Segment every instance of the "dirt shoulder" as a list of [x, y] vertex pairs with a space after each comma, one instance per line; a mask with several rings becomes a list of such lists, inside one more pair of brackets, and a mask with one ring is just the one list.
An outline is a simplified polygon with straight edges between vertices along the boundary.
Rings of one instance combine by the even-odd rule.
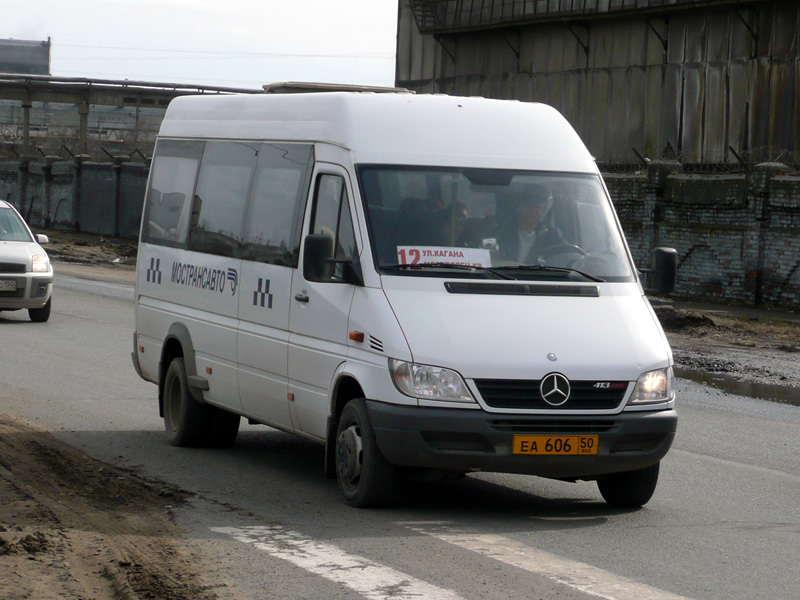
[[[182, 544], [182, 531], [173, 523], [172, 510], [185, 501], [190, 494], [95, 460], [84, 453], [61, 442], [48, 433], [0, 413], [0, 597], [4, 600], [47, 600], [62, 599], [89, 600], [218, 600], [231, 597], [221, 582], [210, 582]], [[136, 243], [85, 234], [44, 231], [51, 239], [45, 247], [54, 264], [55, 274], [113, 283], [134, 284]]]
[[91, 600], [214, 600], [219, 597], [202, 580], [191, 559], [179, 544], [181, 533], [172, 522], [171, 509], [185, 500], [188, 494], [94, 460], [83, 453], [56, 440], [53, 436], [0, 414], [0, 599], [50, 600], [60, 598]]
[[[800, 315], [748, 308], [717, 306], [708, 306], [701, 308], [683, 308], [679, 305], [655, 304], [655, 309], [670, 342], [679, 373], [697, 380], [710, 381], [714, 379], [702, 378], [702, 373], [721, 376], [732, 381], [772, 387], [781, 398], [790, 398], [794, 393], [800, 401]], [[786, 388], [785, 394], [778, 388]]]

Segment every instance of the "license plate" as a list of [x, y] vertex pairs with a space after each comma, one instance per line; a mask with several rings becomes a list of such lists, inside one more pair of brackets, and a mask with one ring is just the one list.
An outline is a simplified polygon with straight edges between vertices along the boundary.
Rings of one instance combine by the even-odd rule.
[[513, 439], [513, 453], [529, 455], [596, 455], [598, 451], [598, 436], [594, 435], [586, 436], [561, 436], [539, 435], [515, 435]]
[[0, 280], [0, 291], [16, 291], [16, 280]]

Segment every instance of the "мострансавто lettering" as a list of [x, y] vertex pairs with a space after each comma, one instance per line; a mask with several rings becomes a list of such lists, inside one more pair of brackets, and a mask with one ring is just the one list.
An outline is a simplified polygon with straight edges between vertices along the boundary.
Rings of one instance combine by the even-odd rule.
[[172, 267], [171, 282], [191, 287], [221, 292], [224, 290], [226, 281], [226, 274], [224, 270], [175, 262]]

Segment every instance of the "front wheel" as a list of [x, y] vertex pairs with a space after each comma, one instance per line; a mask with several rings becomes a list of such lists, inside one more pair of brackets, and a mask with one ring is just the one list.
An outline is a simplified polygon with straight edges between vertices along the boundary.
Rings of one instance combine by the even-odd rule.
[[598, 479], [597, 483], [600, 493], [609, 505], [630, 508], [641, 507], [650, 500], [657, 486], [660, 462], [649, 467], [639, 470], [608, 475]]
[[51, 312], [52, 300], [52, 296], [42, 308], [34, 309], [28, 309], [30, 320], [34, 322], [44, 322], [48, 321]]
[[378, 446], [364, 399], [353, 399], [345, 406], [338, 423], [335, 449], [336, 474], [339, 487], [347, 503], [356, 507], [374, 507], [386, 505], [391, 501], [395, 493], [397, 478], [397, 468], [384, 457]]

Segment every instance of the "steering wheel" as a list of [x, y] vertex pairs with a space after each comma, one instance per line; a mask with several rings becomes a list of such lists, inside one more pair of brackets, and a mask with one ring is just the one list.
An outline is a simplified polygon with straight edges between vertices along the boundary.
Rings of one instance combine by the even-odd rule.
[[561, 243], [549, 246], [539, 251], [539, 255], [543, 258], [547, 258], [558, 255], [565, 254], [579, 254], [584, 257], [589, 254], [579, 246], [566, 242]]

